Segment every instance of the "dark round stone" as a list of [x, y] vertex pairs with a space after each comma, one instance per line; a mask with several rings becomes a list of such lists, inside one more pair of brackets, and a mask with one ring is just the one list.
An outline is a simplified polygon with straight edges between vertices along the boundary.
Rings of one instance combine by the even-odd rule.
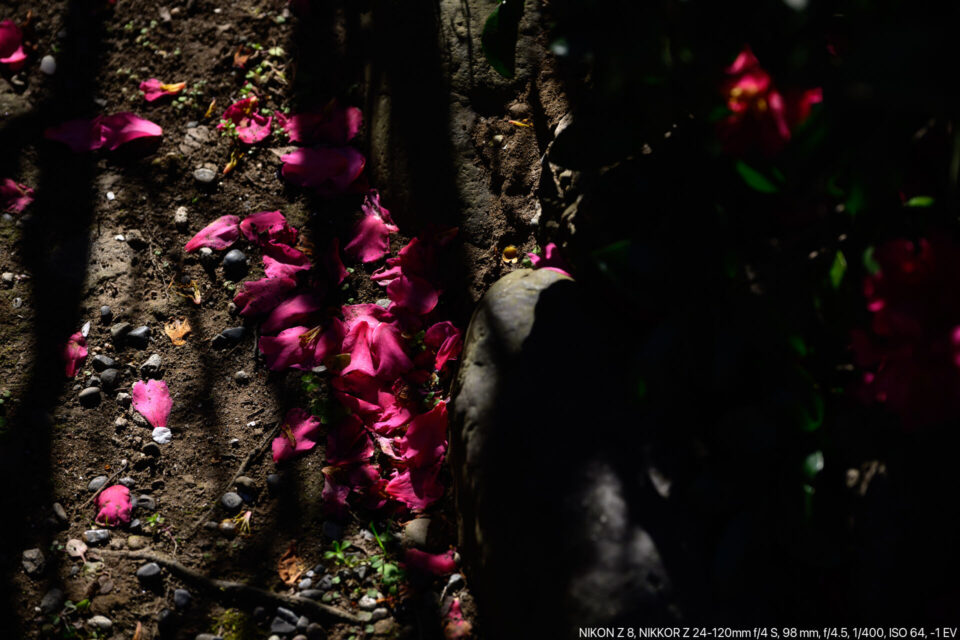
[[119, 378], [120, 373], [118, 369], [110, 368], [105, 370], [101, 373], [100, 378], [102, 384], [102, 388], [108, 391], [112, 391], [116, 388]]
[[247, 256], [243, 252], [238, 249], [233, 249], [224, 256], [222, 263], [225, 275], [228, 280], [235, 281], [240, 280], [247, 275], [249, 269]]
[[161, 569], [157, 563], [151, 562], [142, 566], [137, 570], [136, 575], [140, 581], [145, 583], [157, 581], [160, 577]]
[[101, 307], [100, 312], [101, 318], [101, 322], [105, 323], [109, 322], [112, 318], [113, 314], [111, 308], [105, 305]]
[[94, 387], [90, 387], [85, 389], [84, 389], [79, 393], [78, 398], [81, 405], [88, 408], [98, 406], [102, 399], [100, 388]]
[[190, 592], [185, 589], [175, 589], [173, 598], [175, 607], [178, 610], [184, 610], [192, 603], [192, 597]]
[[131, 330], [126, 334], [125, 339], [126, 343], [138, 349], [143, 349], [147, 347], [149, 343], [150, 333], [150, 328], [147, 326], [141, 326]]
[[119, 364], [112, 358], [101, 354], [93, 357], [91, 362], [95, 371], [101, 372], [107, 369], [116, 368]]
[[233, 492], [226, 492], [221, 499], [221, 503], [228, 513], [236, 513], [241, 508], [243, 501], [239, 494]]

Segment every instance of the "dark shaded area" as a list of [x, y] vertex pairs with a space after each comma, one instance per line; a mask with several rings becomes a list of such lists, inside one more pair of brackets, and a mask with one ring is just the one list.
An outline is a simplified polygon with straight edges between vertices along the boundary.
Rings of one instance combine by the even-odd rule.
[[[52, 503], [51, 468], [51, 412], [64, 385], [62, 349], [67, 337], [79, 329], [79, 311], [89, 249], [89, 229], [93, 216], [92, 185], [95, 173], [95, 156], [74, 154], [61, 145], [43, 142], [38, 145], [40, 174], [30, 217], [24, 221], [20, 250], [32, 279], [31, 305], [34, 311], [34, 351], [29, 358], [32, 369], [0, 454], [3, 485], [14, 489], [6, 492], [5, 509], [8, 514], [34, 513], [38, 504], [48, 507]], [[42, 129], [68, 119], [94, 115], [95, 82], [102, 54], [103, 26], [97, 11], [98, 3], [80, 0], [70, 3], [64, 23], [67, 32], [52, 92], [44, 98], [41, 110], [3, 127], [4, 158], [16, 158], [25, 146], [42, 139]], [[0, 619], [3, 625], [15, 625], [20, 618], [16, 610], [12, 574], [20, 570], [20, 553], [26, 545], [37, 544], [47, 557], [46, 575], [55, 580], [59, 556], [49, 553], [52, 530], [37, 538], [31, 526], [43, 525], [18, 520], [16, 525], [3, 527], [3, 591], [0, 595]], [[9, 637], [26, 636], [22, 629], [8, 629]]]

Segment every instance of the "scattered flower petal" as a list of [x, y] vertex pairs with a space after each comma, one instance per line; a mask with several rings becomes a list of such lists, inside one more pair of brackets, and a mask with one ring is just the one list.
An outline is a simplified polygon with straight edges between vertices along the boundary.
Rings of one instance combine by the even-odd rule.
[[180, 93], [186, 86], [185, 82], [166, 84], [155, 78], [151, 78], [140, 83], [139, 88], [144, 95], [145, 101], [152, 102], [165, 96], [171, 96]]
[[445, 640], [462, 640], [471, 636], [472, 630], [472, 624], [464, 619], [461, 608], [459, 599], [455, 598], [452, 602], [449, 610], [446, 615], [444, 625], [444, 636]]
[[567, 276], [571, 276], [568, 271], [569, 267], [560, 254], [559, 249], [555, 243], [549, 243], [544, 247], [543, 256], [528, 252], [527, 256], [530, 260], [534, 268], [546, 268], [557, 272]]
[[350, 147], [333, 148], [329, 147], [299, 149], [281, 157], [283, 163], [282, 174], [287, 181], [302, 187], [315, 189], [320, 195], [336, 195], [346, 192], [362, 174], [365, 164], [365, 157], [358, 151]]
[[406, 505], [411, 509], [417, 511], [423, 510], [442, 496], [444, 489], [438, 480], [440, 466], [416, 469], [408, 469], [395, 475], [387, 484], [385, 491], [390, 496]]
[[289, 277], [266, 278], [254, 281], [243, 281], [238, 287], [233, 300], [239, 309], [240, 314], [245, 316], [266, 314], [273, 310], [296, 286], [296, 281]]
[[154, 427], [165, 427], [173, 404], [165, 381], [151, 379], [147, 381], [137, 381], [132, 388], [132, 400], [133, 408], [141, 414]]
[[389, 250], [389, 235], [398, 231], [398, 227], [394, 225], [388, 210], [380, 205], [379, 195], [375, 190], [366, 195], [362, 207], [363, 216], [354, 226], [352, 232], [353, 237], [344, 248], [345, 253], [349, 256], [364, 263], [375, 261], [383, 257]]
[[232, 245], [239, 237], [239, 217], [235, 215], [224, 215], [208, 225], [194, 236], [185, 246], [185, 252], [193, 252], [205, 246], [215, 250], [222, 250]]
[[63, 355], [65, 363], [65, 370], [67, 377], [72, 378], [74, 377], [88, 354], [86, 346], [86, 342], [82, 332], [76, 332], [69, 337], [63, 351]]
[[400, 306], [408, 309], [412, 312], [419, 315], [425, 315], [434, 309], [439, 299], [439, 293], [428, 281], [416, 275], [408, 275], [404, 274], [390, 282], [387, 286], [387, 293], [390, 300]]
[[27, 206], [33, 201], [34, 190], [23, 184], [18, 183], [8, 178], [0, 181], [0, 211], [15, 213], [22, 213]]
[[339, 466], [367, 460], [371, 458], [375, 451], [373, 443], [366, 431], [362, 422], [358, 416], [351, 414], [334, 427], [328, 434], [327, 459], [332, 465]]
[[257, 110], [259, 101], [255, 95], [236, 102], [226, 109], [221, 118], [222, 122], [217, 126], [218, 130], [226, 128], [225, 120], [232, 123], [240, 141], [246, 144], [254, 144], [261, 141], [270, 135], [272, 118], [263, 115]]
[[296, 230], [290, 226], [281, 212], [277, 211], [263, 211], [246, 217], [240, 224], [240, 230], [249, 241], [263, 245], [271, 241], [277, 244], [288, 245], [295, 243], [297, 234]]
[[312, 292], [297, 295], [282, 302], [273, 310], [261, 326], [261, 331], [265, 333], [274, 333], [295, 325], [306, 324], [308, 319], [323, 309], [323, 297]]
[[445, 321], [434, 324], [426, 330], [424, 337], [424, 344], [436, 354], [434, 366], [437, 371], [441, 371], [447, 361], [457, 359], [462, 350], [463, 344], [460, 331], [450, 321]]
[[19, 26], [12, 20], [7, 19], [0, 22], [0, 64], [5, 65], [11, 71], [17, 71], [22, 68], [27, 57], [22, 45], [22, 32]]
[[295, 114], [284, 118], [283, 127], [288, 134], [291, 142], [310, 145], [320, 143], [342, 146], [355, 137], [362, 125], [363, 117], [360, 109], [353, 107], [340, 108], [335, 101], [331, 101], [321, 112]]
[[273, 462], [278, 463], [294, 457], [298, 454], [311, 450], [316, 444], [313, 438], [320, 426], [321, 422], [301, 408], [292, 408], [288, 412], [283, 423], [280, 427], [281, 435], [272, 442]]
[[96, 506], [100, 509], [95, 519], [95, 523], [102, 526], [116, 526], [120, 524], [127, 524], [131, 521], [132, 503], [128, 487], [121, 485], [114, 485], [105, 489], [97, 496]]
[[404, 562], [410, 569], [438, 576], [443, 576], [451, 574], [457, 570], [457, 563], [455, 557], [455, 552], [452, 550], [439, 554], [433, 554], [422, 551], [418, 549], [411, 548], [404, 551]]
[[93, 119], [79, 119], [68, 121], [54, 127], [48, 128], [44, 133], [45, 138], [66, 144], [75, 152], [80, 153], [104, 148], [111, 151], [133, 140], [158, 138], [162, 136], [162, 128], [153, 123], [127, 111], [107, 116], [98, 116]]
[[394, 447], [399, 452], [402, 459], [415, 467], [423, 467], [432, 466], [441, 462], [447, 447], [447, 417], [446, 404], [441, 401], [431, 410], [414, 418], [410, 423], [404, 436], [394, 441]]

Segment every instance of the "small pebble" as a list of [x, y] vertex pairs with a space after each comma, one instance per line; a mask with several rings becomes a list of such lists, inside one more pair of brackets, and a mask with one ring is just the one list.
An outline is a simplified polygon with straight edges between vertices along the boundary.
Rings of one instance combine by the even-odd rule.
[[212, 169], [208, 167], [199, 167], [192, 173], [196, 181], [202, 184], [208, 184], [213, 182], [216, 177], [216, 172]]
[[119, 322], [112, 325], [110, 331], [112, 340], [116, 342], [121, 340], [132, 330], [132, 324], [125, 322]]
[[333, 576], [329, 574], [325, 574], [319, 579], [315, 585], [317, 589], [324, 591], [330, 590], [334, 585], [333, 580]]
[[305, 578], [299, 582], [297, 588], [302, 591], [310, 589], [313, 583], [312, 579], [308, 578]]
[[380, 620], [389, 617], [389, 611], [385, 608], [381, 607], [373, 610], [371, 620], [374, 621]]
[[160, 577], [161, 569], [157, 563], [152, 562], [142, 565], [136, 572], [136, 576], [142, 583], [147, 583], [155, 581]]
[[129, 393], [123, 392], [117, 394], [116, 399], [117, 404], [122, 407], [126, 407], [130, 405], [132, 400], [132, 396]]
[[280, 492], [282, 485], [282, 475], [274, 473], [267, 476], [266, 481], [268, 489], [271, 493], [276, 494]]
[[292, 624], [296, 624], [299, 618], [299, 616], [291, 610], [283, 607], [278, 606], [276, 610], [276, 615], [282, 619], [286, 620]]
[[220, 636], [209, 633], [200, 633], [195, 636], [195, 640], [222, 640], [224, 639]]
[[377, 600], [368, 595], [363, 595], [358, 602], [359, 608], [363, 610], [371, 611], [377, 607]]
[[162, 367], [162, 360], [159, 354], [153, 353], [140, 367], [141, 376], [146, 379], [159, 377]]
[[41, 72], [47, 75], [53, 75], [56, 71], [56, 67], [57, 67], [55, 59], [52, 55], [46, 55], [41, 59], [40, 68]]
[[111, 201], [115, 200], [116, 197], [114, 193], [115, 192], [109, 191], [106, 194], [106, 200]]
[[41, 572], [45, 566], [45, 559], [43, 554], [39, 548], [34, 548], [23, 551], [22, 556], [22, 565], [25, 571], [29, 575], [35, 575]]
[[141, 495], [136, 498], [136, 501], [134, 507], [148, 512], [152, 512], [156, 511], [156, 501], [151, 496]]
[[236, 535], [236, 524], [231, 520], [226, 520], [219, 523], [218, 528], [221, 534], [226, 537], [231, 538]]
[[133, 488], [135, 485], [135, 480], [130, 476], [120, 478], [119, 483], [129, 489]]
[[88, 545], [93, 546], [101, 545], [109, 542], [111, 535], [110, 529], [94, 529], [92, 530], [88, 530], [83, 533], [84, 540]]
[[9, 284], [7, 285], [13, 284], [15, 277], [12, 272], [4, 272], [0, 277], [4, 284]]
[[102, 615], [95, 615], [88, 620], [88, 625], [92, 626], [100, 631], [109, 632], [113, 626], [113, 622], [108, 618]]
[[459, 590], [464, 587], [465, 581], [464, 576], [459, 573], [455, 573], [450, 576], [446, 588], [449, 592], [453, 593]]
[[108, 477], [104, 475], [100, 475], [93, 478], [88, 484], [87, 488], [91, 493], [99, 490], [107, 483]]
[[299, 633], [305, 631], [310, 622], [306, 616], [300, 616], [296, 624], [296, 629]]
[[98, 376], [91, 376], [88, 380], [86, 384], [87, 388], [95, 387], [99, 389], [102, 385], [101, 380]]
[[417, 518], [410, 521], [404, 526], [402, 534], [402, 540], [408, 544], [420, 547], [424, 547], [427, 543], [429, 527], [431, 522], [429, 518]]
[[81, 391], [78, 396], [80, 404], [85, 407], [93, 407], [98, 405], [101, 401], [101, 392], [99, 388], [94, 387], [90, 387]]
[[65, 597], [63, 591], [57, 588], [53, 588], [46, 592], [42, 598], [40, 604], [40, 609], [42, 613], [49, 615], [58, 612], [64, 603]]
[[187, 207], [181, 206], [176, 209], [174, 216], [174, 225], [181, 231], [185, 231], [188, 225], [189, 219], [189, 215]]
[[169, 444], [172, 440], [172, 433], [170, 429], [166, 427], [155, 427], [152, 432], [152, 439], [159, 444]]
[[91, 361], [94, 371], [101, 372], [107, 369], [119, 367], [117, 361], [105, 355], [100, 354], [93, 357]]
[[53, 512], [56, 519], [61, 522], [67, 522], [68, 518], [66, 511], [60, 503], [53, 503], [52, 508]]
[[272, 620], [269, 631], [273, 634], [285, 635], [290, 634], [296, 631], [296, 626], [292, 623], [278, 616]]
[[226, 492], [221, 499], [221, 503], [227, 512], [232, 514], [237, 512], [241, 508], [243, 501], [240, 495], [234, 492]]
[[103, 305], [100, 310], [101, 322], [106, 323], [110, 321], [113, 316], [112, 311], [110, 306]]
[[119, 370], [112, 368], [103, 371], [100, 377], [102, 388], [107, 391], [112, 391], [116, 388], [120, 374]]
[[130, 535], [126, 541], [127, 547], [132, 550], [137, 550], [142, 549], [146, 547], [149, 539], [139, 535]]
[[152, 442], [146, 442], [141, 448], [141, 452], [152, 457], [157, 457], [161, 455], [161, 449], [156, 443]]
[[192, 601], [192, 597], [189, 591], [185, 589], [176, 589], [173, 596], [175, 608], [179, 610], [183, 610], [187, 608]]
[[222, 263], [225, 275], [228, 280], [235, 281], [240, 280], [247, 275], [249, 268], [247, 257], [243, 252], [238, 249], [233, 249], [224, 256]]
[[146, 348], [149, 343], [150, 333], [150, 328], [147, 326], [141, 326], [129, 331], [126, 335], [126, 342], [135, 348], [142, 349]]

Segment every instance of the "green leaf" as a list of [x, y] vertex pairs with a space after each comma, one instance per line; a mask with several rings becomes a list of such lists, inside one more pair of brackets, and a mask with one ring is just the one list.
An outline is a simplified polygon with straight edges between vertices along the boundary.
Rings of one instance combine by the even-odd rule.
[[872, 245], [867, 247], [863, 254], [863, 265], [869, 275], [874, 275], [880, 271], [881, 267], [875, 257], [876, 248]]
[[829, 274], [830, 282], [834, 290], [839, 289], [845, 274], [847, 267], [847, 262], [842, 251], [838, 250], [830, 269]]
[[910, 207], [926, 208], [934, 205], [935, 201], [933, 197], [929, 196], [914, 196], [905, 202], [905, 206]]
[[523, 12], [523, 0], [502, 0], [498, 7], [490, 14], [485, 23], [481, 38], [481, 42], [486, 60], [499, 74], [507, 78], [514, 78], [515, 70], [516, 46], [518, 35], [519, 22]]
[[824, 467], [824, 457], [822, 451], [818, 450], [806, 456], [803, 465], [803, 472], [808, 479], [812, 481]]
[[742, 161], [738, 161], [735, 168], [747, 185], [752, 189], [759, 192], [771, 194], [779, 192], [779, 188], [768, 178]]

